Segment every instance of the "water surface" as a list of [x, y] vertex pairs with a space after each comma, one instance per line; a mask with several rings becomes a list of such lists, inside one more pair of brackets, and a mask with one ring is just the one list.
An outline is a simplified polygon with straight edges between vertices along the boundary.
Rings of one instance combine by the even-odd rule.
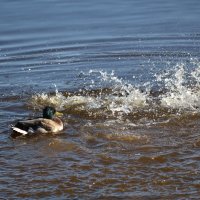
[[[162, 199], [198, 199], [200, 184], [199, 166], [200, 144], [199, 135], [200, 121], [200, 47], [199, 11], [200, 5], [198, 0], [186, 1], [172, 0], [163, 2], [155, 0], [150, 2], [145, 0], [136, 1], [106, 1], [96, 2], [92, 1], [36, 0], [32, 2], [22, 1], [2, 0], [0, 4], [0, 115], [1, 119], [0, 126], [1, 130], [0, 139], [0, 195], [2, 199]], [[65, 124], [65, 129], [58, 135], [38, 135], [14, 139], [10, 137], [10, 125], [21, 119], [40, 116], [42, 108], [46, 105], [53, 105], [64, 114], [62, 119]]]

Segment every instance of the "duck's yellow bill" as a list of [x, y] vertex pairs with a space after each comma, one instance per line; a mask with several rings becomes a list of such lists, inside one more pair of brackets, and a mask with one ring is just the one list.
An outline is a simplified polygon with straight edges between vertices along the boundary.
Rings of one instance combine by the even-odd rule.
[[55, 115], [59, 117], [63, 116], [63, 113], [56, 111]]

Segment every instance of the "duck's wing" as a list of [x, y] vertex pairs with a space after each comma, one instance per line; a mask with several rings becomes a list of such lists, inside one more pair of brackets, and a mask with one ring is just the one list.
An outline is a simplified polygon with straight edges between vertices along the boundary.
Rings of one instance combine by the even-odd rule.
[[42, 118], [36, 118], [38, 119], [26, 120], [25, 120], [17, 122], [17, 123], [14, 127], [20, 128], [21, 129], [26, 130], [32, 127], [33, 128], [40, 125], [42, 120], [44, 119]]
[[29, 133], [35, 133], [39, 131], [44, 133], [48, 131], [46, 130], [45, 129], [45, 128], [42, 123], [42, 121], [45, 119], [41, 118], [36, 118], [38, 119], [34, 119], [28, 120], [18, 121], [15, 126], [11, 127], [13, 131], [19, 133], [23, 135], [25, 135]]
[[50, 132], [54, 133], [59, 131], [63, 129], [63, 125], [61, 128], [60, 125], [57, 121], [55, 121], [50, 119], [39, 118], [30, 120], [19, 121], [15, 126], [11, 127], [13, 129], [13, 133], [16, 133], [20, 135], [26, 135], [30, 133], [30, 134], [41, 133], [46, 133]]

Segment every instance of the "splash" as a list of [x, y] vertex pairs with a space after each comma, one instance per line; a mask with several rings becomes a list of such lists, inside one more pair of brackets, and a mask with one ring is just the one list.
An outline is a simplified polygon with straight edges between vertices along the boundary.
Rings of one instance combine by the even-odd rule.
[[[84, 86], [78, 91], [72, 92], [70, 93], [65, 91], [61, 92], [56, 89], [55, 93], [49, 94], [44, 93], [33, 95], [31, 99], [30, 104], [35, 107], [41, 107], [45, 105], [54, 105], [59, 110], [61, 110], [69, 114], [77, 116], [81, 119], [104, 120], [108, 120], [115, 119], [123, 121], [128, 121], [135, 126], [144, 125], [148, 126], [163, 123], [168, 123], [172, 117], [179, 115], [199, 113], [200, 103], [199, 98], [200, 100], [200, 66], [198, 61], [191, 60], [190, 64], [192, 64], [192, 70], [188, 69], [186, 64], [182, 63], [176, 65], [173, 69], [167, 70], [165, 72], [155, 75], [155, 79], [152, 84], [149, 82], [137, 86], [128, 81], [116, 76], [114, 71], [109, 72], [100, 70], [91, 70], [87, 73], [81, 72], [82, 76], [84, 76]], [[155, 83], [160, 86], [158, 95], [152, 95]]]
[[197, 111], [200, 106], [200, 92], [199, 88], [200, 80], [200, 66], [199, 66], [191, 72], [187, 72], [186, 67], [185, 65], [181, 63], [182, 64], [177, 64], [174, 70], [172, 72], [174, 73], [168, 73], [170, 72], [160, 75], [162, 76], [157, 77], [159, 82], [162, 79], [167, 90], [166, 94], [161, 95], [160, 99], [162, 107], [167, 107], [182, 110]]
[[77, 113], [79, 111], [83, 111], [91, 116], [103, 115], [104, 116], [113, 116], [127, 114], [134, 112], [135, 109], [145, 107], [146, 105], [146, 94], [143, 93], [137, 88], [123, 80], [118, 78], [113, 71], [110, 74], [106, 72], [102, 71], [94, 71], [90, 70], [88, 75], [96, 76], [98, 83], [100, 79], [101, 84], [111, 88], [106, 93], [103, 89], [99, 90], [93, 90], [92, 95], [89, 94], [93, 87], [92, 84], [96, 87], [94, 79], [92, 80], [90, 85], [90, 89], [81, 90], [77, 93], [72, 94], [62, 93], [56, 90], [55, 94], [45, 94], [45, 93], [33, 95], [31, 101], [32, 106], [43, 105], [53, 105], [59, 110], [64, 110], [73, 111]]

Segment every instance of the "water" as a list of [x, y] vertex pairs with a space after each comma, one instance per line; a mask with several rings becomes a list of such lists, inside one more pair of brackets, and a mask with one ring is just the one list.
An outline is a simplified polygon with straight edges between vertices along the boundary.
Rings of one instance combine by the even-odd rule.
[[[28, 2], [23, 0], [19, 1], [1, 0], [0, 7], [0, 114], [1, 118], [0, 127], [0, 199], [165, 199], [198, 199], [200, 185], [199, 156], [200, 141], [199, 137], [200, 119], [200, 42], [199, 15], [200, 2], [196, 0], [188, 1], [171, 0], [163, 2], [155, 0], [150, 2], [145, 0], [135, 1], [64, 1], [44, 0]], [[15, 123], [19, 119], [39, 116], [44, 105], [53, 105], [64, 114], [62, 118], [65, 124], [65, 130], [60, 135], [42, 135], [31, 137], [23, 137], [14, 139], [10, 137], [10, 125]]]

